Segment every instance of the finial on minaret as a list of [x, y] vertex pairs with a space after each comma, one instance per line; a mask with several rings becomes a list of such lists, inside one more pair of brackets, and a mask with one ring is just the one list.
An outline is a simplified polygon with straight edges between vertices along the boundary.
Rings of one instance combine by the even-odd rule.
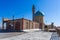
[[32, 8], [32, 15], [33, 19], [32, 19], [34, 22], [34, 19], [35, 7], [33, 3]]

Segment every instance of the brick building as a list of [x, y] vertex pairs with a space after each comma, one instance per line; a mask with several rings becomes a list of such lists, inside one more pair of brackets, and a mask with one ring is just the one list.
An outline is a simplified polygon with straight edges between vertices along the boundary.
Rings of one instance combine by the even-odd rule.
[[11, 20], [5, 19], [7, 20], [3, 19], [2, 28], [3, 29], [4, 29], [4, 25], [6, 22], [6, 30], [9, 31], [7, 30], [12, 31], [19, 31], [27, 29], [43, 29], [44, 27], [44, 16], [42, 12], [38, 11], [36, 13], [35, 8], [35, 6], [33, 4], [32, 9], [32, 14], [33, 18], [32, 16], [33, 20], [32, 21], [24, 18], [16, 19]]

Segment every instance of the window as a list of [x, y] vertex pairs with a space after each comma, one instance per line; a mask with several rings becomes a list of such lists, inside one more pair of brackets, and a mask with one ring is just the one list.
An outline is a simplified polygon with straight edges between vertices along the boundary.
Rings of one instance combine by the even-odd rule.
[[26, 29], [28, 29], [28, 22], [26, 22]]
[[7, 26], [5, 22], [4, 24], [4, 29], [6, 29], [6, 25]]
[[37, 24], [35, 24], [35, 28], [37, 28]]
[[32, 30], [33, 28], [33, 22], [32, 24]]

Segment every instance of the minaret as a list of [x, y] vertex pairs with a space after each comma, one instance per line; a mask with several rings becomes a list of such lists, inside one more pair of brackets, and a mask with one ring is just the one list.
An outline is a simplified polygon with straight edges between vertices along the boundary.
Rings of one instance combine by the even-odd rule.
[[32, 20], [34, 21], [34, 16], [35, 10], [35, 6], [33, 4], [32, 9], [32, 17], [33, 19]]

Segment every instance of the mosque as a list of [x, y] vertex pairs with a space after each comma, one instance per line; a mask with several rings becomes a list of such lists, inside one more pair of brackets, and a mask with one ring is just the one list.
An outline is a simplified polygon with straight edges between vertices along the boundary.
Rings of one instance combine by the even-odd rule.
[[38, 11], [36, 13], [35, 9], [35, 6], [33, 4], [32, 9], [32, 19], [33, 17], [32, 21], [24, 18], [16, 19], [15, 20], [13, 16], [13, 20], [5, 19], [3, 17], [2, 28], [4, 31], [4, 24], [6, 24], [6, 31], [13, 31], [11, 32], [18, 31], [22, 31], [28, 29], [44, 29], [45, 28], [44, 23], [44, 16], [42, 12]]

